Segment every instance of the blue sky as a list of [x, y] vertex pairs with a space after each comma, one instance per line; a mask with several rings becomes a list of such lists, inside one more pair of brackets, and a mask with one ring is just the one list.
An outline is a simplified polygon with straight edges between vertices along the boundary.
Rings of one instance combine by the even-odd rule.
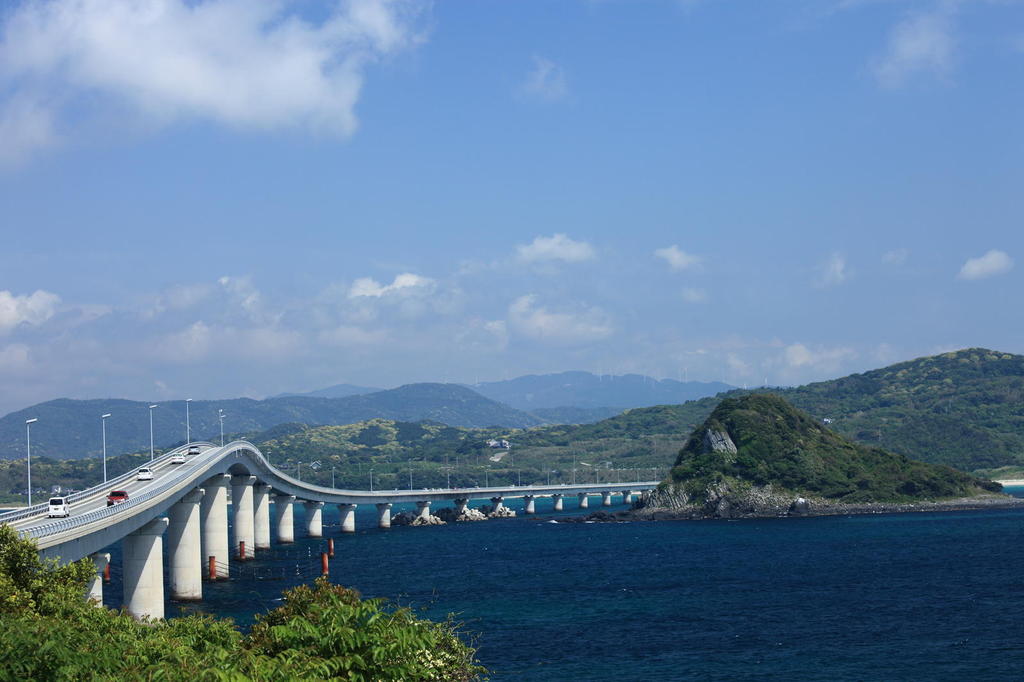
[[417, 381], [478, 381], [572, 369], [758, 384], [791, 384], [833, 377], [951, 348], [977, 345], [1024, 353], [1020, 307], [1022, 246], [1024, 3], [1007, 0], [914, 1], [882, 0], [462, 2], [135, 0], [114, 6], [95, 0], [8, 2], [0, 12], [0, 378], [0, 412], [54, 397], [210, 398], [312, 389], [340, 382], [387, 386]]

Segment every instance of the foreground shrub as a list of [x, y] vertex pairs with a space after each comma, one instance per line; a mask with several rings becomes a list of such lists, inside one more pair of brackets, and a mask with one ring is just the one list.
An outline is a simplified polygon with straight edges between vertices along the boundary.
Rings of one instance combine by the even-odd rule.
[[438, 680], [458, 682], [482, 679], [484, 669], [474, 664], [474, 650], [462, 641], [458, 628], [450, 619], [442, 624], [417, 618], [407, 609], [390, 609], [383, 600], [362, 600], [355, 591], [330, 584], [326, 579], [285, 592], [285, 605], [260, 617], [249, 635], [243, 635], [231, 620], [206, 616], [192, 616], [141, 624], [125, 614], [87, 604], [83, 596], [94, 569], [89, 559], [66, 565], [40, 561], [33, 541], [22, 539], [10, 527], [0, 526], [0, 680], [275, 680]]

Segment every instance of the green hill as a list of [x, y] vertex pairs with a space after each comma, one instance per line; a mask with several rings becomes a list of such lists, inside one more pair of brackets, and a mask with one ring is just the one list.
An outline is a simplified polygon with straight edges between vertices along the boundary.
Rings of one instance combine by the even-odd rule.
[[1024, 356], [972, 348], [918, 359], [839, 379], [775, 391], [800, 408], [819, 418], [830, 418], [835, 430], [861, 443], [876, 445], [923, 461], [946, 464], [967, 471], [1024, 463]]
[[874, 447], [857, 444], [838, 434], [778, 396], [769, 394], [753, 394], [723, 400], [701, 426], [693, 431], [670, 474], [669, 481], [684, 491], [691, 502], [700, 505], [725, 493], [741, 496], [756, 489], [771, 486], [772, 492], [846, 502], [902, 502], [971, 496], [1000, 490], [1000, 485], [978, 479], [946, 466], [924, 463]]
[[[985, 473], [997, 467], [1011, 467], [1002, 472], [1024, 473], [1024, 417], [1024, 356], [974, 348], [921, 358], [854, 375], [792, 388], [773, 388], [769, 390], [820, 420], [830, 419], [829, 428], [863, 445], [875, 446], [925, 462], [944, 464], [966, 471]], [[751, 391], [738, 390], [678, 405], [631, 410], [620, 417], [579, 428], [591, 434], [663, 428], [673, 420], [682, 428], [692, 429], [703, 422], [723, 398], [750, 395]], [[555, 432], [565, 427], [551, 427]]]
[[[463, 427], [483, 427], [493, 425], [505, 427], [527, 427], [546, 423], [541, 418], [488, 399], [463, 386], [452, 384], [413, 384], [368, 394], [334, 398], [292, 396], [267, 399], [196, 400], [189, 406], [192, 438], [213, 440], [219, 436], [218, 409], [227, 415], [225, 426], [230, 432], [258, 432], [283, 423], [346, 424], [380, 418], [404, 421], [430, 420]], [[113, 414], [106, 424], [108, 455], [149, 449], [149, 403], [114, 399], [78, 400], [61, 399], [39, 404], [0, 418], [0, 459], [25, 457], [25, 420], [34, 417], [39, 419], [32, 432], [33, 454], [63, 459], [94, 457], [101, 453], [100, 414]], [[153, 412], [155, 444], [160, 447], [182, 443], [186, 437], [184, 401], [160, 402]]]

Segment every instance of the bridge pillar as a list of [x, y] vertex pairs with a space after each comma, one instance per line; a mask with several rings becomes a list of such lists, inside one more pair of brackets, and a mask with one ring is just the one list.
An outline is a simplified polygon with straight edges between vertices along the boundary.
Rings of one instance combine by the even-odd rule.
[[325, 503], [316, 501], [305, 501], [304, 505], [306, 517], [306, 523], [307, 537], [316, 538], [322, 537], [322, 509]]
[[623, 498], [623, 503], [628, 505], [632, 503], [632, 497], [633, 493], [629, 489], [622, 492]]
[[535, 514], [535, 497], [532, 495], [527, 495], [523, 497], [524, 501], [524, 514]]
[[294, 543], [293, 504], [296, 496], [290, 495], [275, 495], [273, 499], [275, 508], [274, 514], [277, 527], [277, 539], [279, 543]]
[[[356, 504], [338, 504], [341, 520], [341, 533], [355, 533], [356, 528], [355, 517]], [[388, 524], [390, 527], [390, 512], [388, 512]], [[387, 507], [390, 509], [390, 505]]]
[[552, 494], [553, 504], [553, 511], [563, 511], [563, 494]]
[[587, 493], [579, 493], [578, 496], [579, 504], [579, 508], [589, 508], [589, 499]]
[[455, 513], [457, 517], [465, 514], [468, 505], [469, 499], [464, 498], [454, 500]]
[[[254, 557], [255, 545], [253, 491], [256, 477], [251, 475], [237, 475], [231, 477], [234, 539], [233, 553], [241, 558], [247, 559]], [[241, 557], [240, 550], [244, 541], [245, 556]]]
[[217, 578], [228, 578], [230, 565], [227, 516], [227, 488], [230, 476], [226, 474], [219, 474], [202, 483], [205, 492], [200, 505], [201, 545], [201, 566], [206, 566], [210, 556], [215, 556]]
[[376, 506], [378, 513], [378, 528], [391, 528], [391, 513], [392, 503], [377, 503]]
[[103, 574], [110, 560], [110, 553], [94, 553], [89, 557], [93, 562], [96, 569], [96, 573], [89, 582], [88, 588], [86, 596], [87, 600], [91, 600], [99, 607], [103, 607]]
[[602, 494], [602, 506], [607, 507], [612, 505], [611, 501], [612, 493], [609, 491], [603, 491]]
[[128, 613], [137, 619], [149, 618], [161, 620], [164, 616], [163, 545], [162, 535], [168, 524], [168, 518], [159, 516], [124, 538], [122, 543], [124, 606]]
[[271, 486], [266, 484], [259, 484], [254, 487], [253, 501], [254, 511], [254, 549], [269, 549], [271, 545], [270, 518], [270, 496]]
[[170, 576], [171, 598], [177, 600], [200, 600], [202, 596], [202, 564], [200, 532], [200, 502], [206, 492], [201, 488], [196, 488], [189, 492], [177, 503], [170, 508], [167, 541], [170, 558], [169, 564]]
[[504, 508], [503, 500], [503, 496], [496, 496], [489, 499], [491, 500], [493, 509], [491, 511], [496, 512], [503, 508]]
[[430, 501], [420, 501], [416, 503], [417, 507], [417, 517], [428, 521], [430, 514]]

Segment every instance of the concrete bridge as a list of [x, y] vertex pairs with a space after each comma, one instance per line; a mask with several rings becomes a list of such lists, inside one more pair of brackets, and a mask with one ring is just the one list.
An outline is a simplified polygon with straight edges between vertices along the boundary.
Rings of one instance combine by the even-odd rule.
[[[98, 569], [88, 595], [102, 604], [102, 576], [110, 557], [100, 550], [122, 539], [124, 606], [135, 617], [163, 618], [165, 603], [163, 565], [164, 544], [169, 552], [169, 587], [173, 600], [201, 600], [203, 576], [213, 570], [214, 577], [227, 578], [230, 561], [252, 558], [256, 550], [270, 548], [272, 542], [291, 543], [295, 536], [293, 510], [296, 501], [304, 504], [307, 536], [321, 538], [323, 505], [332, 503], [340, 508], [342, 533], [355, 533], [355, 510], [358, 505], [376, 505], [378, 527], [390, 528], [392, 506], [397, 503], [415, 503], [418, 516], [428, 517], [432, 503], [450, 502], [463, 511], [471, 499], [490, 499], [496, 509], [508, 498], [522, 498], [525, 514], [534, 513], [536, 497], [552, 496], [555, 510], [562, 510], [564, 497], [576, 497], [580, 508], [587, 508], [590, 495], [601, 494], [603, 506], [611, 506], [612, 495], [620, 495], [627, 504], [634, 494], [650, 492], [659, 482], [571, 485], [507, 486], [441, 489], [362, 491], [327, 488], [300, 481], [274, 468], [254, 445], [244, 440], [221, 446], [198, 442], [174, 450], [153, 461], [154, 480], [137, 481], [137, 470], [69, 497], [73, 514], [65, 519], [49, 519], [45, 504], [0, 515], [0, 521], [37, 540], [40, 556], [70, 562], [89, 556]], [[128, 490], [129, 501], [106, 507], [109, 490]], [[201, 453], [187, 456], [184, 464], [173, 464], [173, 458], [198, 445]], [[271, 538], [271, 501], [276, 524], [276, 538]], [[230, 486], [232, 531], [229, 538], [228, 492]]]

